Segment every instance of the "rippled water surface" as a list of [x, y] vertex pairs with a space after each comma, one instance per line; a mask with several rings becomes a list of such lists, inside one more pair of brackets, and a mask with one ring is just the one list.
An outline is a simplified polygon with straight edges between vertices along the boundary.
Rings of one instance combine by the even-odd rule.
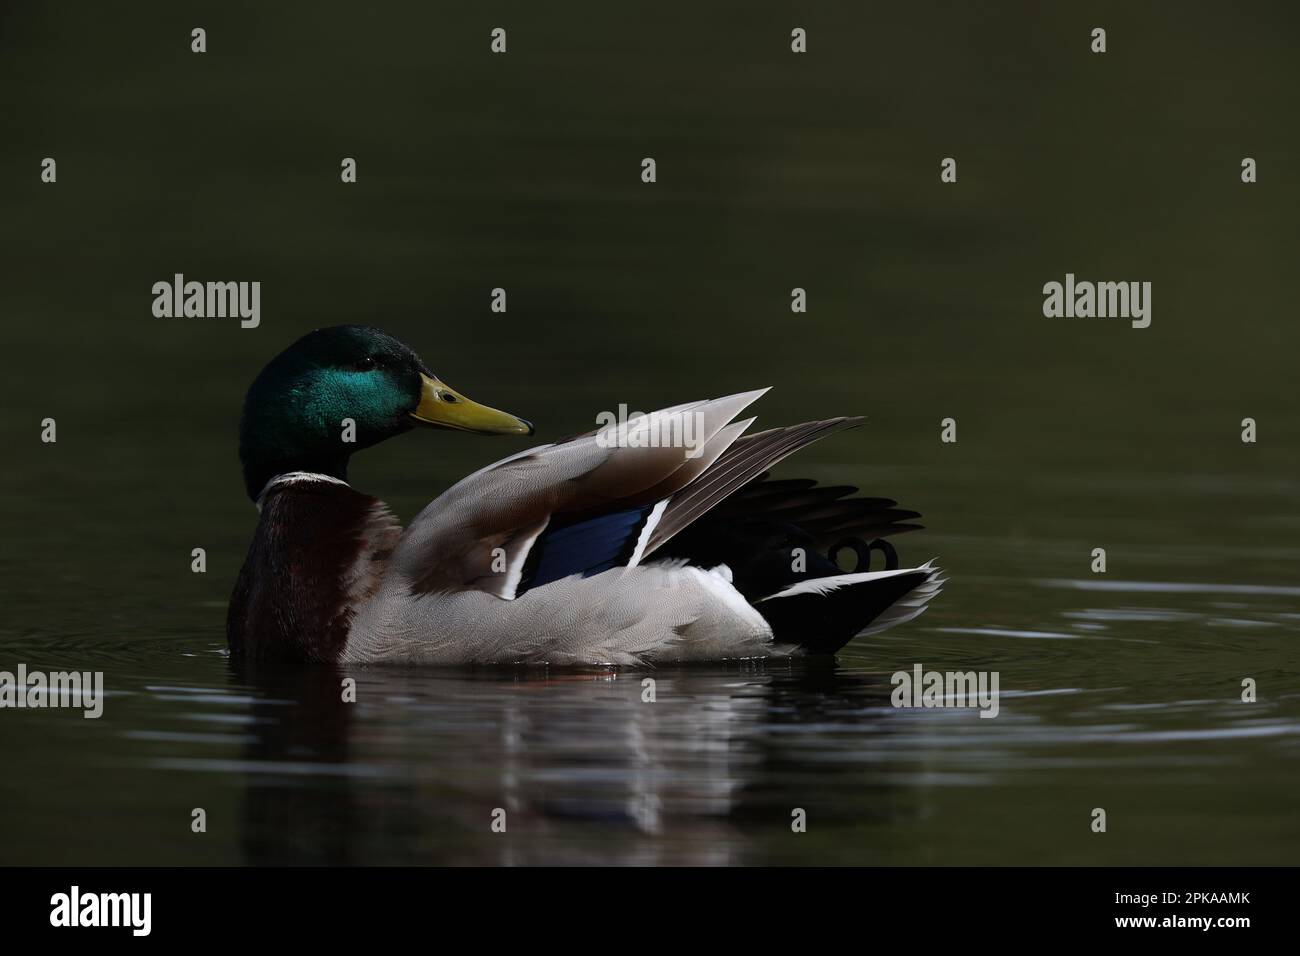
[[[508, 57], [489, 58], [486, 22], [466, 11], [379, 2], [312, 14], [234, 2], [209, 12], [210, 53], [195, 57], [171, 4], [142, 5], [132, 23], [105, 5], [7, 5], [0, 11], [5, 377], [0, 414], [0, 668], [103, 670], [109, 696], [99, 721], [68, 711], [0, 711], [0, 863], [1296, 863], [1300, 852], [1300, 440], [1293, 279], [1298, 248], [1293, 11], [1126, 4], [1105, 8], [1113, 52], [1088, 60], [1086, 33], [1095, 9], [917, 5], [888, 10], [803, 9], [810, 55], [787, 53], [791, 13], [737, 3], [493, 7], [512, 32]], [[241, 394], [268, 358], [309, 328], [346, 322], [376, 323], [410, 342], [442, 377], [474, 397], [537, 420], [542, 440], [582, 431], [619, 402], [644, 409], [771, 384], [758, 425], [864, 413], [868, 422], [784, 462], [779, 474], [854, 484], [922, 512], [926, 530], [897, 539], [905, 562], [939, 558], [951, 581], [925, 616], [824, 660], [657, 670], [652, 704], [637, 673], [313, 669], [275, 678], [234, 673], [225, 655], [224, 606], [257, 517], [242, 493], [235, 444]], [[523, 444], [421, 432], [365, 452], [350, 477], [408, 519], [442, 487]], [[152, 317], [150, 285], [180, 271], [199, 279], [263, 281], [262, 326]], [[1041, 287], [1065, 275], [1153, 281], [1153, 325], [1043, 318]], [[891, 707], [891, 674], [923, 668], [998, 672], [1000, 713]], [[1260, 183], [1243, 187], [1237, 167], [1246, 152], [1259, 158]], [[58, 186], [38, 182], [37, 162], [58, 155]], [[959, 157], [959, 183], [939, 184], [939, 159]], [[338, 183], [339, 157], [358, 157], [359, 182]], [[661, 163], [653, 189], [638, 178], [646, 154]], [[487, 309], [496, 286], [510, 290], [507, 314]], [[794, 286], [808, 289], [809, 312], [789, 312]], [[58, 419], [58, 443], [38, 441], [45, 417]], [[192, 548], [206, 548], [207, 573], [190, 573]], [[1258, 443], [1240, 442], [1244, 417], [1258, 421]], [[958, 442], [938, 441], [945, 417], [957, 419]], [[1107, 833], [1090, 831], [1093, 808], [1107, 810]], [[207, 811], [207, 833], [191, 833], [192, 809]], [[1093, 549], [1107, 549], [1106, 573], [1091, 572]], [[494, 809], [506, 810], [507, 833], [490, 832]], [[356, 679], [357, 702], [341, 701], [343, 678]]]
[[[222, 602], [165, 592], [111, 603], [58, 632], [32, 625], [7, 635], [6, 654], [33, 667], [104, 669], [110, 693], [103, 718], [91, 722], [70, 711], [4, 713], [5, 862], [701, 863], [1292, 863], [1300, 836], [1293, 799], [1300, 785], [1299, 588], [1232, 571], [1231, 554], [1144, 549], [1119, 572], [1065, 575], [1066, 564], [1088, 564], [1072, 543], [976, 538], [922, 532], [909, 545], [946, 556], [952, 582], [929, 612], [912, 624], [852, 645], [838, 660], [657, 669], [654, 703], [643, 701], [642, 673], [522, 671], [430, 672], [407, 668], [316, 669], [257, 681], [231, 671], [221, 631]], [[890, 674], [921, 662], [927, 670], [997, 670], [1002, 694], [997, 718], [981, 720], [973, 710], [899, 710], [890, 705]], [[208, 811], [207, 835], [188, 831], [193, 807]], [[795, 807], [807, 811], [808, 832], [795, 836], [788, 825]], [[1094, 807], [1107, 809], [1108, 833], [1089, 832]], [[1244, 676], [1258, 681], [1258, 703], [1239, 700]], [[342, 703], [342, 678], [357, 679], [357, 703]], [[488, 829], [496, 808], [507, 810], [507, 834]], [[1177, 567], [1178, 581], [1151, 572]]]

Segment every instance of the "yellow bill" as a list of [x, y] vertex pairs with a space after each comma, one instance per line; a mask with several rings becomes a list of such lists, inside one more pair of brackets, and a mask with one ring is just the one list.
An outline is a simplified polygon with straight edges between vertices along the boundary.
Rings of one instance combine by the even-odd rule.
[[421, 373], [422, 389], [419, 404], [411, 414], [416, 421], [431, 426], [483, 434], [530, 435], [535, 431], [531, 423], [506, 412], [482, 405], [469, 399], [437, 379]]

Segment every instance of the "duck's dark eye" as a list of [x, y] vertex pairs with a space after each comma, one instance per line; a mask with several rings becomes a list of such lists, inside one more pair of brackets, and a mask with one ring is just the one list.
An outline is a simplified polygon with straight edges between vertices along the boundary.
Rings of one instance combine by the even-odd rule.
[[354, 367], [358, 370], [363, 371], [373, 370], [377, 365], [376, 360], [371, 356], [367, 356], [360, 359], [356, 362]]

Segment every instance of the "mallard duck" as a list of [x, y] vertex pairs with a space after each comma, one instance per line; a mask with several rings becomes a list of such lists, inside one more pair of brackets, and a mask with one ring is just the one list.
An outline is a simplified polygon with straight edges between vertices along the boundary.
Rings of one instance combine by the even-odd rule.
[[[943, 583], [933, 563], [901, 569], [887, 536], [920, 527], [889, 499], [849, 497], [857, 488], [767, 478], [768, 468], [811, 442], [861, 422], [843, 417], [744, 434], [754, 418], [735, 419], [767, 389], [679, 405], [520, 452], [470, 474], [437, 497], [403, 530], [385, 504], [347, 484], [349, 456], [419, 425], [490, 435], [531, 436], [534, 427], [522, 418], [471, 401], [436, 377], [410, 347], [376, 328], [345, 326], [314, 330], [267, 364], [247, 393], [241, 418], [239, 448], [246, 490], [261, 515], [230, 603], [227, 628], [232, 657], [248, 661], [285, 660], [343, 663], [637, 665], [834, 653], [856, 635], [875, 633], [918, 616]], [[846, 549], [857, 553], [858, 570], [845, 573], [836, 561]], [[876, 551], [884, 554], [884, 570], [867, 569]]]

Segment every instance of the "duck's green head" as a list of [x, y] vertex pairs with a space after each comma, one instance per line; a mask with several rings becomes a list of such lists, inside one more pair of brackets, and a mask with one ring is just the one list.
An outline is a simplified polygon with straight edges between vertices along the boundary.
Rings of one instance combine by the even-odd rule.
[[356, 326], [341, 326], [314, 331], [289, 346], [264, 368], [246, 394], [240, 429], [240, 453], [247, 493], [255, 501], [270, 478], [293, 471], [316, 472], [345, 480], [350, 455], [420, 424], [485, 434], [532, 435], [532, 424], [513, 415], [475, 403], [438, 380], [410, 347], [378, 329]]

